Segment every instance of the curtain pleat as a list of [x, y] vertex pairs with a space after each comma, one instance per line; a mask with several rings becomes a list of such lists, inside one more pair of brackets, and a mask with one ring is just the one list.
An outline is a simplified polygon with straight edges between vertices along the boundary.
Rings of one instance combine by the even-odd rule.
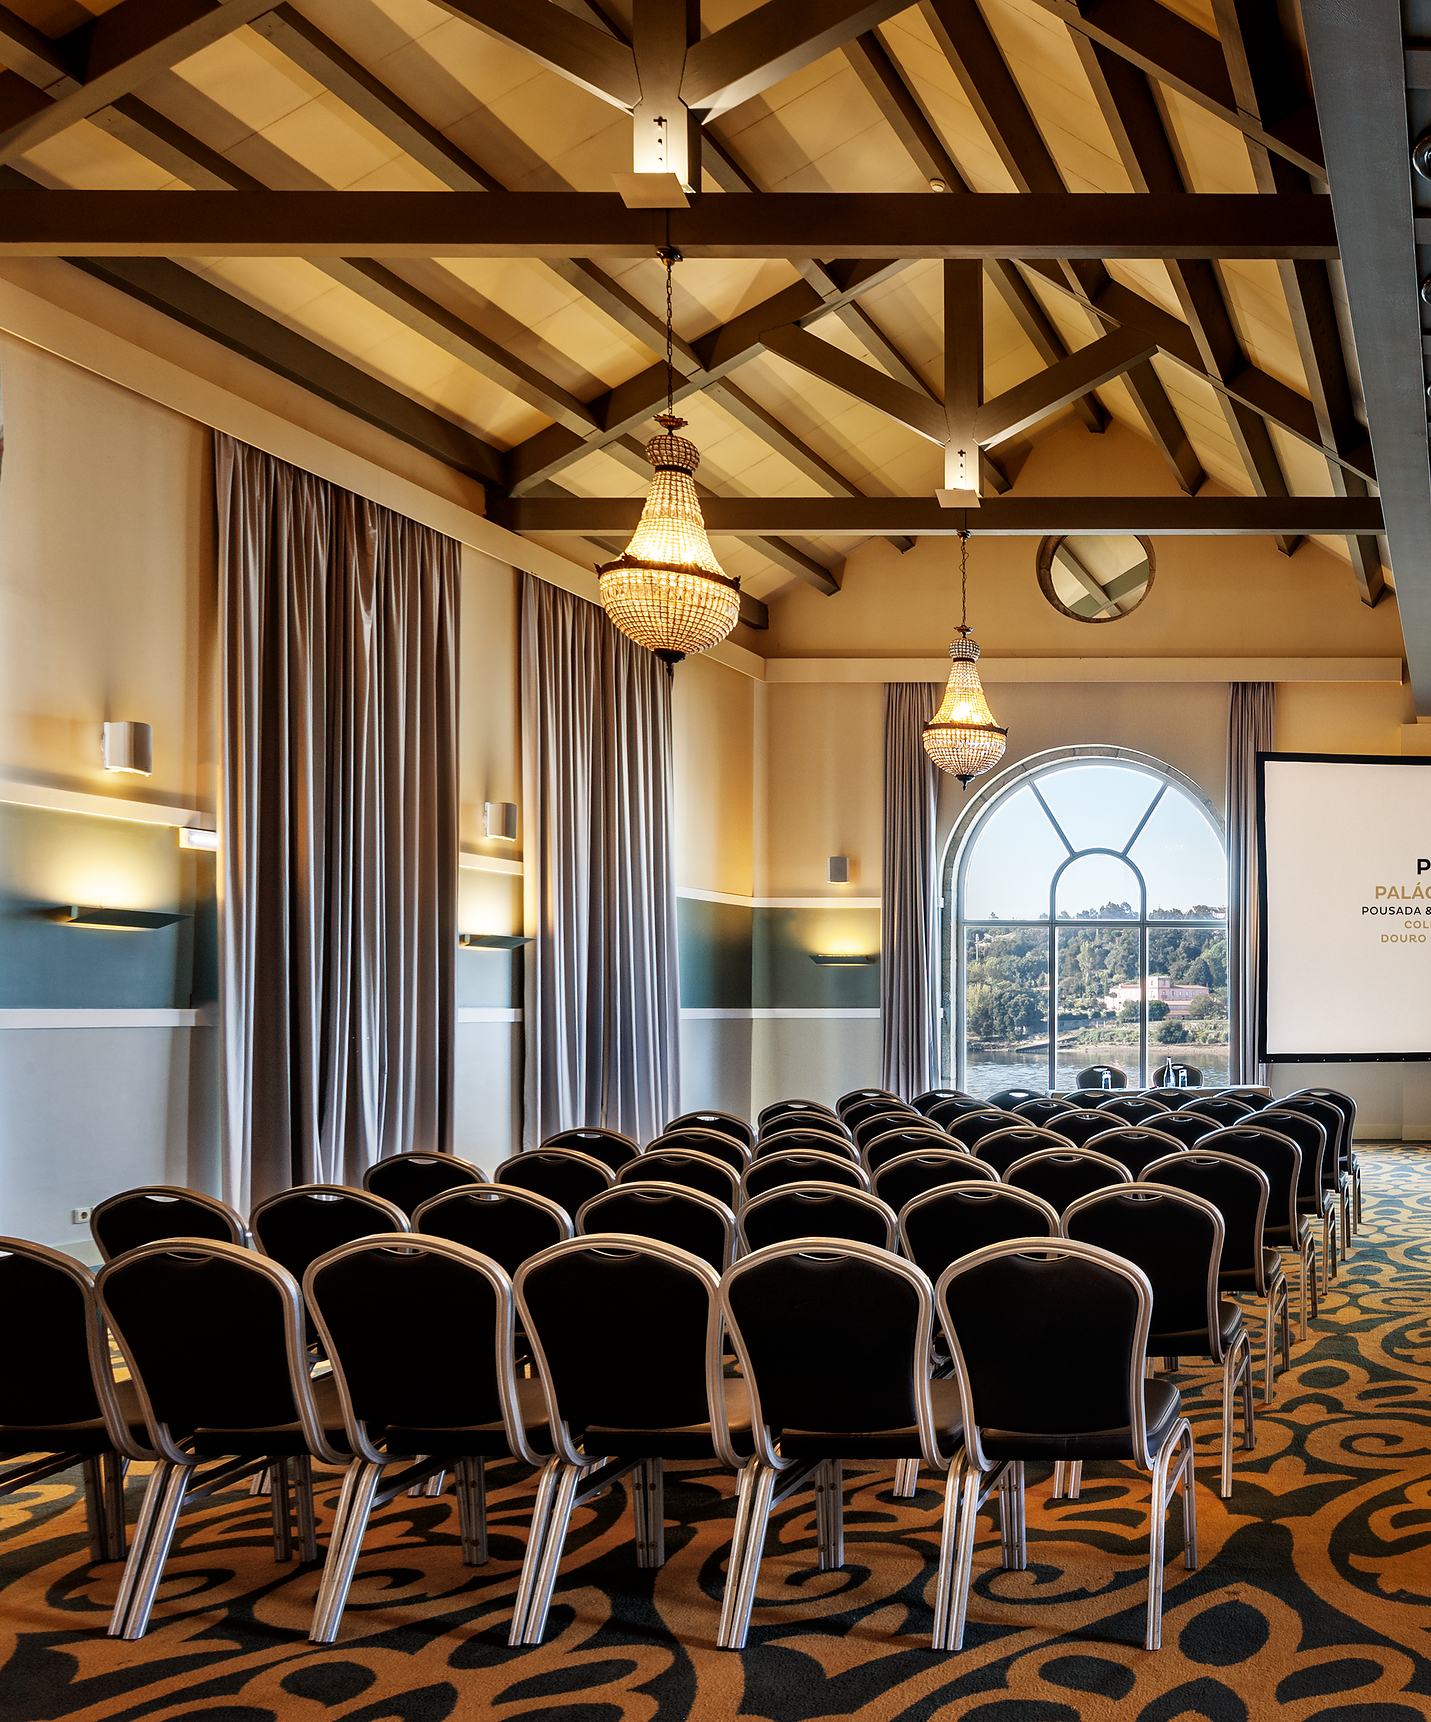
[[1260, 976], [1260, 912], [1258, 890], [1258, 842], [1256, 816], [1256, 753], [1272, 751], [1275, 745], [1275, 683], [1251, 682], [1230, 684], [1227, 755], [1228, 976], [1230, 1079], [1233, 1083], [1263, 1084], [1266, 1067], [1258, 1060], [1257, 1029]]
[[295, 1182], [357, 1182], [374, 1159], [405, 1148], [450, 1148], [455, 1002], [457, 811], [457, 671], [460, 547], [453, 541], [219, 433], [216, 456], [223, 691], [222, 986], [225, 1052], [226, 1194], [241, 1208]]
[[939, 1038], [934, 976], [938, 973], [935, 835], [939, 771], [927, 757], [922, 744], [922, 727], [938, 705], [942, 690], [937, 684], [886, 683], [885, 687], [881, 963], [881, 1085], [907, 1098], [937, 1084], [939, 1068]]
[[677, 946], [671, 852], [672, 770], [670, 678], [663, 664], [615, 630], [598, 607], [524, 574], [521, 643], [525, 890], [527, 934], [524, 1010], [526, 1053], [524, 1145], [530, 1148], [558, 1129], [597, 1123], [649, 1141], [676, 1110], [679, 1087]]

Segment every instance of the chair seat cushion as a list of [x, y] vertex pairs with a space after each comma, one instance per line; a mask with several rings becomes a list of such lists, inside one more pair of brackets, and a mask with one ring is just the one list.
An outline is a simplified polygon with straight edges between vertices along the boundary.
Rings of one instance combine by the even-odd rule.
[[[911, 1425], [902, 1428], [871, 1431], [810, 1431], [787, 1428], [779, 1431], [779, 1449], [784, 1458], [847, 1458], [894, 1459], [922, 1457], [922, 1445], [917, 1426]], [[937, 1378], [929, 1382], [934, 1424], [941, 1453], [951, 1457], [963, 1442], [962, 1415], [957, 1381]]]
[[[387, 1451], [395, 1456], [425, 1454], [435, 1457], [511, 1457], [504, 1423], [498, 1422], [458, 1428], [431, 1428], [391, 1425], [382, 1434]], [[545, 1399], [540, 1382], [534, 1378], [519, 1377], [516, 1381], [518, 1405], [529, 1445], [538, 1453], [549, 1454], [552, 1450]]]
[[[1180, 1332], [1151, 1332], [1147, 1343], [1147, 1354], [1155, 1356], [1212, 1356], [1206, 1328]], [[1225, 1353], [1242, 1329], [1243, 1313], [1239, 1305], [1225, 1298], [1218, 1301], [1218, 1314], [1221, 1348]]]
[[[1224, 1290], [1250, 1293], [1256, 1289], [1256, 1277], [1252, 1268], [1224, 1271], [1219, 1274], [1219, 1287]], [[1262, 1255], [1262, 1281], [1270, 1293], [1275, 1280], [1282, 1277], [1281, 1259], [1277, 1249], [1263, 1247]]]
[[[111, 1451], [112, 1444], [103, 1417], [73, 1423], [45, 1425], [0, 1425], [0, 1454], [41, 1453], [78, 1453], [88, 1456]], [[114, 1383], [121, 1417], [129, 1428], [131, 1438], [142, 1450], [149, 1451], [150, 1443], [137, 1392], [130, 1380]]]
[[[266, 1427], [223, 1429], [201, 1427], [194, 1432], [193, 1449], [202, 1457], [229, 1456], [302, 1455], [310, 1450], [300, 1421]], [[337, 1386], [331, 1375], [311, 1382], [319, 1421], [332, 1448], [345, 1456], [350, 1452]]]
[[[980, 1441], [987, 1459], [992, 1461], [1142, 1459], [1134, 1450], [1131, 1426], [1090, 1431], [1062, 1433], [1015, 1431], [980, 1427]], [[1143, 1383], [1149, 1449], [1156, 1454], [1181, 1414], [1180, 1392], [1173, 1384], [1162, 1380], [1150, 1380]]]
[[[615, 1457], [658, 1457], [671, 1460], [706, 1459], [717, 1456], [709, 1423], [664, 1429], [627, 1429], [592, 1425], [579, 1433], [585, 1452]], [[750, 1456], [754, 1451], [749, 1400], [744, 1380], [738, 1377], [726, 1377], [723, 1382], [725, 1398], [725, 1416], [732, 1443], [741, 1456]]]

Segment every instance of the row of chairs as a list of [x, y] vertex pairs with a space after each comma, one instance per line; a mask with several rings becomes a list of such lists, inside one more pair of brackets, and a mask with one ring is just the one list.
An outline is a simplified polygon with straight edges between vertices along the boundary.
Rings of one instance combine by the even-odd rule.
[[[26, 1275], [38, 1298], [27, 1340], [69, 1413], [57, 1441], [154, 1465], [108, 1631], [130, 1641], [145, 1631], [184, 1504], [264, 1470], [271, 1476], [276, 1559], [290, 1559], [295, 1511], [302, 1554], [316, 1557], [312, 1462], [345, 1468], [310, 1634], [317, 1643], [334, 1641], [373, 1508], [450, 1470], [455, 1477], [463, 1563], [486, 1561], [485, 1463], [515, 1458], [540, 1470], [510, 1631], [512, 1645], [540, 1643], [574, 1506], [628, 1476], [638, 1565], [663, 1565], [663, 1462], [716, 1459], [740, 1475], [718, 1636], [723, 1648], [745, 1645], [769, 1514], [776, 1503], [814, 1485], [821, 1570], [843, 1566], [843, 1463], [922, 1465], [947, 1479], [931, 1646], [961, 1647], [979, 1511], [999, 1502], [1005, 1566], [1024, 1567], [1024, 1464], [1049, 1458], [1128, 1460], [1153, 1476], [1146, 1647], [1160, 1642], [1163, 1521], [1180, 1493], [1187, 1567], [1197, 1565], [1191, 1431], [1172, 1383], [1146, 1378], [1145, 1361], [1168, 1338], [1156, 1328], [1154, 1282], [1130, 1257], [1072, 1234], [1088, 1203], [1059, 1219], [1039, 1201], [1009, 1188], [992, 1193], [1015, 1235], [963, 1253], [933, 1281], [915, 1262], [858, 1242], [808, 1237], [754, 1251], [720, 1273], [686, 1250], [631, 1234], [568, 1238], [540, 1251], [510, 1277], [496, 1261], [442, 1237], [377, 1235], [342, 1244], [309, 1264], [302, 1286], [276, 1261], [229, 1243], [180, 1237], [142, 1245], [107, 1262], [95, 1281], [81, 1265], [41, 1246], [0, 1239], [0, 1275], [8, 1292]], [[1195, 1211], [1215, 1254], [1216, 1216], [1151, 1184], [1145, 1196]], [[316, 1328], [333, 1372], [312, 1378], [304, 1322]], [[935, 1325], [948, 1337], [949, 1373], [930, 1369]], [[104, 1334], [114, 1334], [131, 1379], [113, 1380]], [[516, 1334], [528, 1337], [536, 1374], [518, 1374]]]

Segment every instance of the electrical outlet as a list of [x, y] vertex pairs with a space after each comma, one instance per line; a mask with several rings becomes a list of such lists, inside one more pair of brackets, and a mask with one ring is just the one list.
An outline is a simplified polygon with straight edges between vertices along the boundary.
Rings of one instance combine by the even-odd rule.
[[90, 1220], [91, 1210], [87, 1207], [72, 1209], [72, 1224], [77, 1225], [87, 1224]]

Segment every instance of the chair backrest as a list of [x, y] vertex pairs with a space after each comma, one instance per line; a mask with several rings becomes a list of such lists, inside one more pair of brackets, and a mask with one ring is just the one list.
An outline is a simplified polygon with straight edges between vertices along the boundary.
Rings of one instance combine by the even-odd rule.
[[1097, 1110], [1122, 1124], [1135, 1125], [1166, 1115], [1170, 1109], [1165, 1103], [1150, 1096], [1120, 1094], [1099, 1102]]
[[964, 1112], [951, 1119], [946, 1127], [948, 1135], [971, 1149], [984, 1137], [1009, 1128], [1025, 1127], [1022, 1120], [1016, 1119], [1014, 1115], [995, 1108], [985, 1106], [975, 1111]]
[[843, 1158], [859, 1160], [858, 1150], [846, 1135], [832, 1130], [822, 1130], [814, 1126], [791, 1122], [784, 1123], [761, 1137], [754, 1150], [754, 1157], [757, 1161], [771, 1154], [800, 1150], [808, 1150], [831, 1153]]
[[165, 1240], [133, 1248], [107, 1262], [96, 1278], [96, 1293], [104, 1319], [117, 1341], [135, 1387], [154, 1449], [171, 1463], [194, 1463], [177, 1444], [195, 1430], [194, 1451], [207, 1456], [246, 1450], [253, 1430], [298, 1423], [313, 1454], [335, 1463], [344, 1457], [328, 1445], [320, 1426], [309, 1383], [302, 1296], [297, 1282], [280, 1263], [230, 1243], [197, 1238]]
[[1246, 1102], [1227, 1095], [1196, 1095], [1192, 1098], [1179, 1103], [1178, 1110], [1193, 1112], [1210, 1120], [1215, 1127], [1229, 1127], [1249, 1116], [1253, 1110]]
[[787, 1465], [801, 1455], [802, 1439], [824, 1435], [917, 1429], [925, 1462], [941, 1465], [928, 1388], [928, 1361], [932, 1322], [930, 1282], [916, 1266], [887, 1251], [854, 1242], [831, 1240], [815, 1247], [808, 1240], [770, 1246], [736, 1261], [721, 1280], [720, 1300], [750, 1395], [757, 1454], [768, 1464]]
[[1001, 1177], [1014, 1162], [1041, 1150], [1048, 1149], [1068, 1150], [1072, 1144], [1055, 1130], [1018, 1123], [984, 1134], [971, 1145], [970, 1152], [993, 1167]]
[[1153, 1086], [1160, 1089], [1178, 1090], [1186, 1088], [1201, 1088], [1204, 1084], [1204, 1073], [1199, 1067], [1169, 1059], [1155, 1074]]
[[559, 1131], [544, 1140], [540, 1147], [558, 1149], [565, 1148], [584, 1153], [600, 1161], [615, 1173], [640, 1155], [641, 1149], [635, 1139], [616, 1131], [596, 1126], [582, 1126]]
[[861, 1152], [861, 1160], [871, 1175], [881, 1166], [907, 1153], [948, 1148], [951, 1141], [947, 1133], [930, 1123], [922, 1120], [916, 1124], [887, 1131], [868, 1140]]
[[109, 1196], [91, 1210], [90, 1225], [91, 1235], [106, 1263], [128, 1250], [176, 1236], [198, 1237], [251, 1249], [253, 1240], [240, 1214], [226, 1203], [203, 1193], [176, 1186], [143, 1186]]
[[735, 1246], [735, 1217], [729, 1204], [700, 1190], [663, 1181], [624, 1182], [587, 1200], [576, 1216], [576, 1235], [618, 1233], [661, 1241], [706, 1261], [719, 1275], [733, 1258]]
[[1136, 1264], [1146, 1276], [1154, 1292], [1149, 1347], [1176, 1355], [1206, 1352], [1215, 1361], [1222, 1362], [1223, 1352], [1218, 1307], [1218, 1282], [1223, 1240], [1223, 1221], [1215, 1205], [1188, 1192], [1161, 1185], [1136, 1184], [1093, 1192], [1073, 1202], [1063, 1214], [1060, 1235], [1099, 1247]]
[[655, 1150], [647, 1149], [640, 1162], [623, 1169], [617, 1180], [618, 1185], [633, 1182], [662, 1182], [698, 1191], [716, 1199], [732, 1210], [738, 1205], [741, 1175], [726, 1161], [704, 1153], [676, 1148]]
[[1128, 1073], [1119, 1066], [1108, 1064], [1097, 1064], [1080, 1070], [1076, 1078], [1077, 1087], [1087, 1090], [1105, 1089], [1120, 1089], [1128, 1087]]
[[1306, 1113], [1285, 1109], [1279, 1105], [1256, 1114], [1258, 1126], [1279, 1132], [1297, 1143], [1301, 1152], [1298, 1193], [1298, 1201], [1310, 1211], [1319, 1211], [1327, 1182], [1328, 1138], [1326, 1126], [1319, 1120]]
[[20, 1450], [2, 1430], [85, 1422], [105, 1415], [108, 1421], [116, 1416], [110, 1361], [89, 1269], [62, 1252], [24, 1240], [0, 1237], [0, 1308], [9, 1312], [5, 1322], [4, 1367], [0, 1371], [0, 1451]]
[[393, 1203], [410, 1217], [423, 1202], [447, 1189], [486, 1182], [484, 1174], [476, 1165], [450, 1154], [413, 1151], [386, 1156], [368, 1167], [363, 1175], [363, 1187]]
[[498, 1165], [493, 1174], [493, 1182], [533, 1191], [556, 1203], [571, 1217], [589, 1197], [616, 1181], [611, 1169], [600, 1160], [577, 1150], [541, 1148], [520, 1152]]
[[250, 1212], [250, 1226], [260, 1251], [283, 1265], [300, 1284], [310, 1262], [338, 1245], [371, 1234], [409, 1231], [409, 1217], [394, 1203], [367, 1191], [337, 1185], [314, 1184], [297, 1186], [267, 1199]]
[[[393, 1457], [432, 1450], [416, 1441], [421, 1432], [501, 1424], [511, 1453], [533, 1465], [543, 1461], [528, 1443], [517, 1401], [513, 1347], [514, 1311], [510, 1278], [494, 1260], [450, 1239], [415, 1233], [402, 1241], [362, 1240], [342, 1246], [315, 1262], [305, 1276], [304, 1293], [331, 1361], [352, 1449], [370, 1462], [384, 1461], [383, 1442]], [[211, 1347], [221, 1358], [226, 1347]]]
[[1355, 1115], [1355, 1104], [1347, 1097], [1330, 1090], [1307, 1088], [1274, 1102], [1281, 1110], [1292, 1106], [1323, 1123], [1327, 1130], [1328, 1146], [1324, 1175], [1329, 1185], [1336, 1182], [1337, 1173], [1346, 1170], [1349, 1164], [1352, 1122]]
[[1288, 1230], [1287, 1243], [1295, 1244], [1298, 1226], [1297, 1199], [1300, 1180], [1301, 1150], [1295, 1139], [1278, 1131], [1275, 1123], [1263, 1124], [1263, 1114], [1255, 1114], [1257, 1122], [1235, 1126], [1214, 1132], [1198, 1145], [1198, 1152], [1213, 1152], [1230, 1154], [1262, 1170], [1268, 1180], [1268, 1198], [1264, 1224], [1271, 1231]]
[[1117, 1184], [1133, 1182], [1128, 1169], [1120, 1161], [1091, 1149], [1054, 1149], [1042, 1149], [1013, 1164], [1003, 1173], [1003, 1181], [1011, 1187], [1026, 1189], [1041, 1197], [1061, 1213], [1082, 1195]]
[[907, 1202], [899, 1214], [899, 1233], [902, 1250], [935, 1282], [951, 1262], [991, 1244], [1045, 1234], [1051, 1238], [1058, 1234], [1059, 1216], [1056, 1210], [1036, 1195], [995, 1182], [974, 1180], [931, 1188]]
[[1251, 1289], [1264, 1293], [1263, 1234], [1269, 1191], [1268, 1179], [1261, 1169], [1233, 1155], [1205, 1150], [1200, 1147], [1148, 1164], [1139, 1181], [1162, 1184], [1194, 1194], [1213, 1204], [1221, 1214], [1224, 1228], [1222, 1274], [1251, 1275]]
[[874, 1140], [893, 1131], [903, 1129], [942, 1134], [937, 1126], [916, 1112], [907, 1109], [896, 1113], [891, 1112], [873, 1115], [862, 1119], [851, 1127], [851, 1136], [858, 1151], [862, 1154], [865, 1147]]
[[1047, 1090], [1015, 1086], [1002, 1089], [990, 1094], [985, 1105], [1007, 1111], [1011, 1111], [1017, 1106], [1033, 1100], [1045, 1100], [1049, 1098]]
[[1275, 1103], [1270, 1090], [1264, 1087], [1243, 1085], [1223, 1087], [1220, 1091], [1246, 1103], [1255, 1111], [1261, 1110]]
[[1092, 1109], [1098, 1107], [1104, 1099], [1108, 1097], [1110, 1091], [1099, 1088], [1085, 1089], [1076, 1087], [1049, 1097], [1061, 1100], [1069, 1107], [1077, 1109]]
[[768, 1155], [755, 1162], [741, 1179], [741, 1201], [749, 1200], [770, 1190], [790, 1183], [821, 1182], [852, 1188], [868, 1190], [868, 1178], [861, 1167], [835, 1154], [800, 1150]]
[[[721, 1161], [739, 1176], [750, 1162], [752, 1149], [723, 1132], [697, 1127], [683, 1127], [667, 1131], [647, 1144], [645, 1153], [664, 1152], [694, 1153]], [[661, 1175], [653, 1172], [648, 1175], [653, 1178]]]
[[666, 1126], [666, 1132], [689, 1127], [711, 1130], [729, 1136], [747, 1148], [754, 1148], [757, 1132], [750, 1122], [733, 1114], [716, 1110], [691, 1111], [669, 1121]]
[[1066, 1101], [1045, 1095], [1034, 1097], [1016, 1104], [1009, 1109], [1014, 1115], [1024, 1122], [1041, 1127], [1052, 1127], [1055, 1119], [1072, 1114], [1074, 1110]]
[[814, 1114], [823, 1116], [838, 1123], [838, 1115], [833, 1108], [823, 1103], [804, 1098], [790, 1098], [776, 1101], [762, 1109], [757, 1117], [757, 1132], [763, 1132], [777, 1117]]
[[673, 1432], [668, 1456], [677, 1457], [695, 1429], [707, 1429], [711, 1448], [732, 1463], [725, 1424], [719, 1336], [719, 1276], [705, 1260], [664, 1242], [630, 1234], [606, 1234], [559, 1243], [523, 1265], [514, 1283], [523, 1329], [531, 1341], [546, 1400], [556, 1451], [569, 1462], [616, 1453], [626, 1455], [636, 1432]]
[[846, 1116], [847, 1109], [870, 1102], [892, 1102], [901, 1106], [908, 1104], [891, 1091], [880, 1088], [860, 1088], [840, 1096], [835, 1103], [835, 1110], [842, 1117]]
[[937, 1100], [926, 1109], [925, 1115], [932, 1124], [947, 1130], [954, 1120], [969, 1114], [988, 1110], [988, 1102], [966, 1095], [960, 1094]]
[[528, 1257], [572, 1235], [573, 1221], [562, 1205], [539, 1193], [506, 1183], [451, 1189], [425, 1201], [413, 1217], [413, 1232], [454, 1241], [496, 1261], [510, 1277]]
[[1160, 1119], [1157, 1127], [1114, 1127], [1089, 1139], [1086, 1144], [1089, 1149], [1119, 1161], [1135, 1180], [1146, 1164], [1186, 1147], [1180, 1138], [1162, 1132]]
[[1097, 1136], [1117, 1127], [1117, 1121], [1110, 1118], [1097, 1107], [1073, 1107], [1043, 1127], [1075, 1147], [1082, 1147]]
[[926, 1116], [934, 1105], [949, 1099], [974, 1099], [963, 1091], [945, 1088], [935, 1088], [914, 1096], [910, 1103], [915, 1110]]
[[965, 1151], [952, 1148], [933, 1148], [906, 1154], [886, 1163], [872, 1174], [871, 1190], [898, 1215], [907, 1203], [931, 1189], [952, 1183], [960, 1183], [983, 1179], [997, 1182], [996, 1170]]
[[742, 1253], [805, 1237], [836, 1238], [866, 1243], [874, 1247], [896, 1250], [898, 1242], [895, 1211], [874, 1195], [825, 1183], [813, 1182], [782, 1185], [744, 1204], [738, 1223]]
[[1144, 1468], [1151, 1468], [1142, 1381], [1154, 1294], [1145, 1275], [1133, 1263], [1095, 1246], [1067, 1240], [1055, 1244], [1014, 1240], [992, 1245], [952, 1262], [935, 1289], [938, 1316], [950, 1343], [961, 1396], [964, 1437], [972, 1458], [984, 1470], [992, 1465], [984, 1444], [987, 1431], [1001, 1431], [1000, 1454], [1061, 1457], [1057, 1437], [1097, 1431], [1128, 1430], [1130, 1452]]
[[1156, 1132], [1163, 1137], [1175, 1140], [1185, 1147], [1191, 1147], [1203, 1137], [1219, 1128], [1212, 1120], [1199, 1113], [1189, 1111], [1173, 1110], [1161, 1115], [1156, 1122]]
[[851, 1133], [863, 1122], [886, 1117], [903, 1117], [916, 1118], [920, 1116], [902, 1100], [881, 1097], [855, 1100], [840, 1106], [840, 1118]]

